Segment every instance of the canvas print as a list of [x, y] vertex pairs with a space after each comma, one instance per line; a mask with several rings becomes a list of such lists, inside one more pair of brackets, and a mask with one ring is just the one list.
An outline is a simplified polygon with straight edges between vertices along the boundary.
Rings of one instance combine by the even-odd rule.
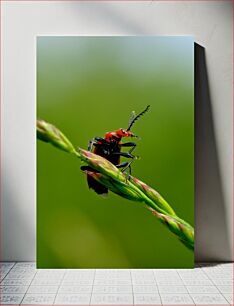
[[64, 37], [42, 36], [37, 38], [37, 199], [37, 268], [192, 268], [194, 264], [194, 42], [191, 36], [161, 36], [88, 37], [70, 36]]

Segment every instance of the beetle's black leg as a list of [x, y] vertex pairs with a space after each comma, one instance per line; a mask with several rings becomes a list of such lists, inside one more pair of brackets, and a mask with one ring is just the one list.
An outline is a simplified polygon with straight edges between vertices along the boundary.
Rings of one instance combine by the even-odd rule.
[[121, 171], [124, 172], [129, 168], [130, 168], [130, 176], [131, 174], [131, 164], [134, 160], [136, 158], [132, 158], [128, 163]]
[[[126, 174], [126, 181], [130, 179], [131, 175], [131, 165], [135, 158], [133, 158], [121, 171]], [[129, 172], [127, 175], [126, 171], [128, 168]]]
[[129, 162], [123, 162], [118, 165], [115, 166], [118, 168], [124, 168], [120, 171], [124, 172], [128, 169], [129, 169], [129, 173], [126, 179], [126, 180], [129, 179], [130, 175], [131, 177], [131, 163], [133, 162], [134, 158]]
[[89, 141], [88, 150], [88, 151], [92, 151], [93, 146], [94, 142], [94, 139], [93, 139]]
[[129, 162], [123, 162], [115, 166], [118, 168], [123, 168], [127, 166], [128, 166]]
[[130, 177], [132, 173], [131, 166], [132, 165], [129, 165], [129, 175]]
[[93, 145], [97, 144], [96, 143], [96, 141], [93, 137], [93, 139], [89, 141], [88, 150], [88, 151], [92, 151]]
[[124, 168], [120, 171], [125, 172], [128, 168], [129, 170], [129, 177], [131, 174], [131, 163], [138, 157], [131, 154], [134, 149], [136, 148], [136, 144], [133, 142], [128, 142], [126, 143], [120, 144], [121, 147], [131, 147], [131, 149], [127, 152], [114, 152], [113, 154], [125, 157], [126, 158], [131, 158], [131, 161], [127, 162], [124, 162], [120, 164], [120, 167], [116, 166], [119, 168], [122, 167]]
[[118, 168], [124, 168], [120, 171], [125, 172], [128, 168], [129, 170], [129, 175], [127, 176], [131, 176], [131, 166], [132, 162], [136, 159], [135, 158], [134, 156], [129, 162], [123, 162], [118, 165], [115, 166]]
[[115, 155], [124, 156], [122, 157], [128, 158], [132, 158], [136, 157], [131, 154], [127, 152], [114, 152], [111, 154]]
[[122, 147], [131, 147], [131, 149], [127, 152], [131, 154], [136, 147], [137, 145], [133, 142], [126, 142], [128, 143], [123, 143], [119, 145]]

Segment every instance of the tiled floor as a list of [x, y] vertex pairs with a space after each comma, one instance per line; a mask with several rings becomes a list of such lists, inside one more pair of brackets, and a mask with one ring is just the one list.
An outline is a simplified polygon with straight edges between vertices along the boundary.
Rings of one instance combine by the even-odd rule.
[[44, 270], [40, 269], [36, 270], [35, 263], [23, 262], [14, 263], [8, 262], [2, 262], [0, 266], [1, 285], [0, 304], [4, 305], [8, 304], [37, 305], [107, 305], [217, 305], [233, 305], [233, 264], [198, 264], [194, 270], [182, 269], [155, 269], [139, 270], [131, 269], [109, 270], [105, 269], [69, 270]]

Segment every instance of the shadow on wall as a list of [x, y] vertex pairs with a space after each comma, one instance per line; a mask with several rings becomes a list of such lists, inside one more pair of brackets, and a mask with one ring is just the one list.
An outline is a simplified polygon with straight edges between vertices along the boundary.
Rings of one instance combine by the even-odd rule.
[[212, 110], [205, 56], [205, 49], [199, 45], [195, 43], [195, 257], [196, 261], [225, 261], [228, 257], [231, 258], [231, 247], [228, 241], [228, 231], [224, 203], [224, 198], [218, 160], [217, 148], [215, 138]]

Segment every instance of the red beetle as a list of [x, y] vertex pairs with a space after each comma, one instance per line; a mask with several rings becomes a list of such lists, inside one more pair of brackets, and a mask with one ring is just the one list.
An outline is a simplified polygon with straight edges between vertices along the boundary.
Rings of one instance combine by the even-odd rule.
[[[89, 143], [88, 150], [107, 159], [112, 163], [118, 168], [121, 168], [124, 173], [128, 168], [131, 175], [131, 164], [136, 157], [132, 153], [136, 146], [135, 142], [130, 142], [122, 143], [121, 141], [123, 137], [138, 137], [133, 134], [130, 130], [134, 123], [143, 115], [149, 110], [150, 105], [148, 105], [142, 112], [135, 116], [135, 112], [132, 112], [131, 117], [129, 121], [128, 128], [126, 129], [121, 128], [115, 131], [109, 132], [105, 134], [105, 138], [99, 137], [98, 136], [92, 139]], [[89, 188], [93, 189], [97, 194], [108, 194], [108, 188], [98, 182], [93, 178], [87, 174], [87, 179]], [[82, 166], [81, 169], [83, 171], [87, 170], [95, 172], [95, 170], [88, 166]], [[130, 161], [120, 163], [120, 157], [130, 158]], [[121, 147], [128, 147], [130, 148], [128, 152], [121, 152]]]

